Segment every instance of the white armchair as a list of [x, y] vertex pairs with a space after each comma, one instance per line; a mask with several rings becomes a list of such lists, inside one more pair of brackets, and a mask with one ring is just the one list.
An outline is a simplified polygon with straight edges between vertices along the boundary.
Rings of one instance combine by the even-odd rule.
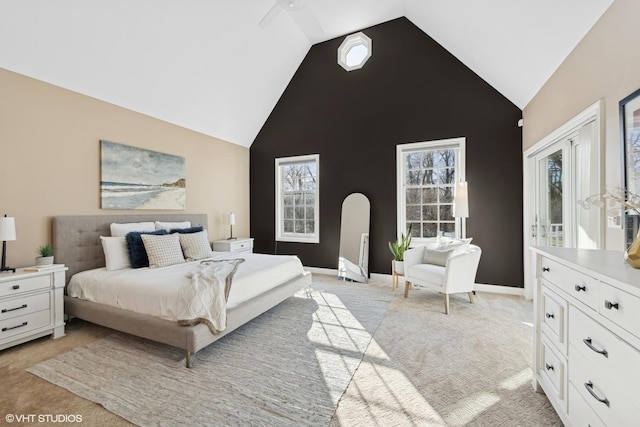
[[404, 252], [405, 298], [413, 284], [420, 285], [444, 294], [445, 313], [449, 315], [449, 295], [456, 293], [468, 293], [469, 299], [473, 304], [473, 293], [476, 275], [482, 250], [476, 245], [469, 245], [465, 252], [458, 254], [441, 251], [431, 251], [424, 246], [416, 247]]

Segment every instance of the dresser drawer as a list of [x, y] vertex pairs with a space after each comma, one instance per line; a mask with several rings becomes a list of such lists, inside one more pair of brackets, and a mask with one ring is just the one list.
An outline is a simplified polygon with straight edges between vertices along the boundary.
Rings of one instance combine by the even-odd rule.
[[9, 337], [28, 332], [43, 327], [49, 326], [51, 322], [51, 314], [50, 310], [44, 310], [37, 312], [15, 317], [0, 321], [0, 340]]
[[[640, 418], [640, 406], [638, 402], [637, 382], [633, 381], [629, 376], [616, 375], [609, 371], [591, 363], [579, 352], [573, 350], [575, 346], [571, 345], [569, 380], [588, 405], [607, 426], [635, 426]], [[633, 365], [626, 365], [628, 369], [633, 369]]]
[[544, 389], [548, 394], [552, 393], [557, 398], [561, 400], [565, 400], [566, 381], [565, 368], [566, 365], [565, 358], [559, 355], [553, 350], [553, 347], [544, 337], [541, 342], [542, 346], [541, 351], [541, 365], [539, 368], [540, 375], [551, 385], [552, 390]]
[[244, 240], [242, 241], [238, 241], [232, 242], [230, 245], [232, 253], [233, 252], [248, 252], [252, 250], [253, 245], [253, 241], [251, 240]]
[[605, 425], [596, 414], [580, 394], [573, 384], [570, 384], [568, 391], [568, 409], [567, 411], [572, 420], [575, 427], [605, 427]]
[[34, 277], [18, 279], [0, 283], [0, 297], [15, 295], [34, 290], [47, 288], [51, 287], [51, 275], [43, 275]]
[[50, 296], [49, 292], [47, 292], [22, 298], [17, 298], [0, 302], [0, 320], [8, 319], [47, 309], [50, 307]]
[[552, 283], [581, 302], [593, 309], [597, 311], [598, 303], [598, 292], [599, 286], [598, 281], [594, 278], [572, 269], [543, 256], [541, 263], [541, 277]]
[[562, 353], [566, 355], [567, 347], [566, 329], [567, 307], [567, 302], [548, 287], [542, 286], [542, 293], [541, 316], [542, 322], [541, 329], [548, 338], [561, 349]]
[[640, 338], [640, 298], [620, 290], [602, 282], [600, 286], [600, 292], [599, 313], [631, 333]]
[[640, 352], [631, 346], [600, 324], [575, 307], [570, 307], [569, 314], [569, 329], [570, 357], [573, 357], [573, 351], [579, 352], [593, 367], [618, 377], [623, 377], [640, 385], [640, 369], [629, 369], [629, 367], [640, 367]]

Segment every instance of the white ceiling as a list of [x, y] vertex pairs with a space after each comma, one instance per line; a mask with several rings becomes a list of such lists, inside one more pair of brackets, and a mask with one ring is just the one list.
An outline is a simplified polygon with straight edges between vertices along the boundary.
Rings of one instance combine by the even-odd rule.
[[276, 0], [0, 0], [0, 67], [22, 74], [243, 146], [250, 146], [312, 44], [327, 40], [403, 16], [423, 30], [520, 108], [524, 107], [614, 0], [310, 0], [300, 12], [283, 11], [263, 30], [258, 24]]

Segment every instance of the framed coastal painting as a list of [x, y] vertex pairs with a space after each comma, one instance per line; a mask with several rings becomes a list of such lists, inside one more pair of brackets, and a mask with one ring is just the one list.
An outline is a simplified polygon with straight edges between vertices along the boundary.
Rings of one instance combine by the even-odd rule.
[[180, 210], [185, 209], [186, 193], [186, 172], [184, 157], [177, 156], [101, 140], [101, 209], [163, 209]]
[[[624, 194], [626, 200], [637, 200], [640, 196], [640, 88], [620, 101], [619, 105], [620, 109], [620, 116], [624, 170], [623, 182], [626, 190]], [[640, 227], [640, 217], [635, 210], [627, 210], [624, 219], [626, 244], [629, 245], [634, 241]]]

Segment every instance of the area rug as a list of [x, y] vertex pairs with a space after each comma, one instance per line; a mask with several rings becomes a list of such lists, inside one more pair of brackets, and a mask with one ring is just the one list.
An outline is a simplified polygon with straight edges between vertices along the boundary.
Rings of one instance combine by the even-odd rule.
[[358, 288], [327, 284], [314, 284], [310, 290], [302, 291], [195, 355], [193, 369], [184, 368], [183, 352], [175, 348], [124, 334], [117, 333], [33, 366], [28, 371], [75, 394], [98, 403], [110, 411], [137, 425], [312, 425], [327, 426], [341, 397], [358, 367], [377, 327], [383, 319], [393, 294], [384, 290]]

